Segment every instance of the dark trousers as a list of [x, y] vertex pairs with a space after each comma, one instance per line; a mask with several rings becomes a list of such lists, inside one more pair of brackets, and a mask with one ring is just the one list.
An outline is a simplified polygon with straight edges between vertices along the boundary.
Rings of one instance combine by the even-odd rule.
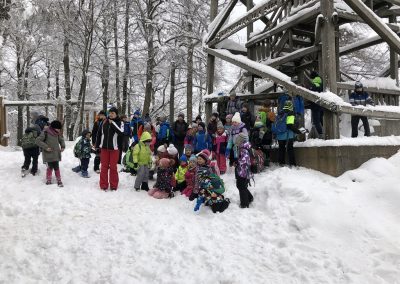
[[370, 129], [369, 125], [368, 118], [364, 116], [351, 116], [351, 119], [352, 133], [351, 137], [357, 137], [358, 135], [358, 128], [359, 120], [361, 119], [364, 129], [364, 136], [370, 136]]
[[174, 191], [178, 191], [182, 192], [186, 187], [186, 181], [184, 181], [180, 183], [177, 183], [175, 189], [174, 187]]
[[100, 168], [100, 154], [96, 153], [96, 155], [94, 159], [94, 171], [98, 171]]
[[81, 171], [83, 172], [87, 172], [90, 160], [90, 158], [82, 158], [81, 161]]
[[32, 164], [31, 173], [35, 174], [37, 172], [38, 168], [38, 159], [40, 152], [38, 147], [34, 147], [34, 148], [27, 149], [23, 149], [24, 157], [24, 163], [22, 167], [22, 169], [28, 170], [30, 166], [31, 161], [32, 159]]
[[[184, 140], [177, 139], [176, 138], [175, 143], [174, 145], [177, 149], [180, 157], [183, 153], [184, 149]], [[188, 158], [190, 158], [189, 156]]]
[[294, 151], [293, 145], [294, 141], [293, 139], [288, 139], [290, 140], [278, 140], [279, 146], [279, 164], [282, 165], [286, 164], [286, 160], [285, 158], [286, 154], [286, 150], [288, 152], [289, 164], [290, 165], [296, 165]]
[[242, 207], [248, 207], [251, 202], [253, 201], [253, 197], [249, 190], [248, 189], [249, 180], [245, 178], [241, 177], [236, 173], [235, 175], [236, 177], [236, 185], [239, 191], [240, 201], [241, 208]]
[[312, 103], [310, 107], [311, 111], [312, 118], [312, 122], [314, 125], [318, 133], [319, 134], [323, 134], [323, 128], [322, 130], [323, 122], [323, 108], [320, 106], [314, 103]]

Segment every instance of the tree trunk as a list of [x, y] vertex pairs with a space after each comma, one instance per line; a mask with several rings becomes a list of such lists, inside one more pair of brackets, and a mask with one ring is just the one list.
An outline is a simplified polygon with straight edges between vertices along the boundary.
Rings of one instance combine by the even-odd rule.
[[172, 125], [174, 122], [174, 106], [175, 88], [175, 72], [176, 68], [175, 63], [173, 60], [171, 63], [171, 70], [170, 93], [170, 103], [169, 101], [170, 107], [170, 115], [169, 113], [170, 119], [170, 124]]
[[116, 79], [116, 93], [117, 107], [120, 111], [121, 109], [120, 86], [119, 71], [119, 57], [118, 38], [118, 0], [114, 0], [114, 34], [115, 54], [116, 74], [115, 73]]
[[122, 114], [126, 114], [127, 104], [128, 83], [129, 69], [129, 19], [130, 21], [129, 15], [130, 1], [132, 0], [126, 0], [125, 22], [125, 40], [124, 49], [125, 55], [124, 53], [125, 61], [125, 70], [123, 78], [123, 95], [122, 110]]
[[[17, 73], [17, 92], [18, 100], [23, 102], [24, 98], [23, 86], [24, 82], [23, 77], [24, 73], [23, 66], [21, 63], [22, 60], [21, 55], [21, 49], [18, 44], [16, 47], [17, 53], [17, 61], [16, 65]], [[23, 121], [23, 108], [22, 106], [18, 106], [18, 112], [17, 116], [18, 120], [17, 135], [17, 145], [20, 146], [23, 133], [24, 124]]]
[[[48, 58], [47, 57], [46, 62], [47, 73], [46, 76], [47, 82], [46, 99], [49, 100], [50, 100], [50, 92], [51, 84], [50, 79], [51, 73], [50, 62]], [[48, 106], [45, 107], [46, 117], [50, 116], [49, 115]]]
[[[194, 47], [193, 42], [191, 38], [189, 38], [188, 50], [187, 59], [187, 119], [188, 121], [192, 121], [193, 111], [192, 107], [193, 89], [193, 61]], [[188, 25], [188, 33], [191, 34], [192, 32], [192, 25], [190, 22]]]
[[[28, 85], [29, 71], [29, 67], [28, 65], [25, 69], [24, 78], [24, 98], [25, 100], [29, 100], [30, 98], [28, 90]], [[26, 125], [29, 126], [30, 124], [30, 107], [28, 106], [26, 106]]]
[[149, 39], [148, 40], [147, 54], [146, 75], [146, 80], [145, 97], [143, 109], [143, 113], [149, 113], [152, 96], [153, 88], [153, 81], [152, 83], [154, 71], [154, 45], [153, 32], [153, 28], [150, 24], [148, 34]]
[[65, 34], [63, 48], [63, 59], [64, 75], [65, 97], [66, 103], [65, 118], [65, 122], [67, 133], [67, 138], [69, 141], [73, 141], [73, 136], [72, 113], [71, 100], [72, 96], [71, 92], [70, 69], [69, 44], [69, 40], [66, 35], [66, 31], [64, 31]]
[[105, 16], [103, 18], [103, 51], [104, 55], [103, 68], [101, 77], [102, 83], [102, 90], [103, 110], [106, 111], [109, 98], [108, 92], [109, 86], [110, 68], [108, 52], [109, 54], [109, 48], [108, 46], [109, 42], [108, 31], [107, 20]]

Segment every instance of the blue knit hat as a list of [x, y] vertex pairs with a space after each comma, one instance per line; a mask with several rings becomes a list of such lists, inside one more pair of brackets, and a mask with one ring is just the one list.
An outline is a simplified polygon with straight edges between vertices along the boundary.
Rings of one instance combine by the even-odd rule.
[[187, 163], [188, 161], [187, 157], [185, 156], [187, 155], [182, 155], [180, 158], [180, 162], [184, 162]]
[[197, 162], [197, 157], [193, 154], [192, 154], [189, 160], [191, 162]]
[[141, 114], [140, 110], [136, 110], [134, 113], [134, 115], [140, 116]]

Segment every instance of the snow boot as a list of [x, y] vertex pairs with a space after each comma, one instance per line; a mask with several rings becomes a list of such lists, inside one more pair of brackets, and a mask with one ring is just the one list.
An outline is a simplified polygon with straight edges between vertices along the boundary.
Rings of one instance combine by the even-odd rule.
[[82, 177], [85, 178], [89, 178], [88, 171], [82, 171], [81, 174]]
[[52, 170], [51, 168], [47, 168], [46, 173], [46, 183], [47, 185], [51, 184], [52, 176]]
[[147, 182], [142, 182], [141, 187], [142, 190], [149, 191], [149, 187]]
[[21, 171], [21, 177], [26, 177], [27, 173], [28, 175], [28, 170], [24, 168], [22, 168]]
[[73, 168], [72, 169], [73, 172], [78, 173], [81, 171], [81, 166], [79, 165]]
[[56, 178], [57, 180], [57, 184], [59, 187], [63, 187], [63, 182], [62, 184], [61, 178], [60, 169], [56, 170], [55, 171]]

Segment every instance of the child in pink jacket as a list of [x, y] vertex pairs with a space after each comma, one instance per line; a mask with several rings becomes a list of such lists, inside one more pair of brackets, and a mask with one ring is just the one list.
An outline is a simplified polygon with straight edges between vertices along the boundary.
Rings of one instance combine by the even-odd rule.
[[189, 163], [187, 172], [185, 174], [186, 187], [182, 192], [182, 194], [189, 198], [191, 194], [192, 194], [195, 182], [195, 178], [197, 169], [197, 157], [193, 155], [192, 155], [189, 160]]
[[215, 154], [215, 156], [219, 170], [220, 170], [220, 174], [224, 174], [227, 170], [225, 153], [228, 141], [228, 137], [225, 131], [225, 129], [222, 123], [218, 121], [216, 136], [214, 140], [213, 150]]
[[157, 171], [157, 179], [153, 189], [149, 190], [148, 193], [151, 196], [157, 199], [162, 199], [166, 198], [173, 197], [172, 190], [174, 182], [174, 169], [171, 164], [171, 160], [166, 158], [162, 158], [159, 162], [159, 167]]

